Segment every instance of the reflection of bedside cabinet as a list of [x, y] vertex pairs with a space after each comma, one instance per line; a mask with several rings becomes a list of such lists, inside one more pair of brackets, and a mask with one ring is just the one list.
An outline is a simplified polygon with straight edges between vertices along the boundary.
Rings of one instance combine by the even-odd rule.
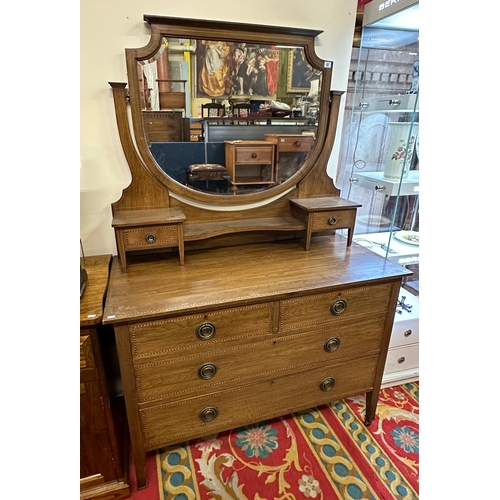
[[314, 137], [310, 135], [294, 134], [265, 134], [265, 140], [274, 143], [276, 146], [276, 165], [279, 161], [279, 157], [280, 153], [285, 153], [290, 152], [294, 153], [303, 152], [309, 152], [314, 142]]
[[336, 196], [309, 198], [299, 199], [290, 199], [293, 216], [306, 224], [306, 233], [305, 250], [309, 250], [312, 233], [327, 230], [348, 229], [347, 246], [351, 245], [352, 241], [357, 210], [361, 205]]
[[267, 141], [225, 141], [225, 153], [226, 167], [231, 177], [231, 184], [237, 188], [237, 185], [260, 184], [274, 184], [275, 145]]
[[127, 271], [126, 252], [132, 250], [147, 250], [155, 248], [179, 247], [180, 264], [184, 266], [184, 249], [183, 224], [185, 217], [180, 208], [174, 206], [173, 208], [117, 211], [113, 218], [112, 225], [115, 229], [117, 247], [123, 271]]

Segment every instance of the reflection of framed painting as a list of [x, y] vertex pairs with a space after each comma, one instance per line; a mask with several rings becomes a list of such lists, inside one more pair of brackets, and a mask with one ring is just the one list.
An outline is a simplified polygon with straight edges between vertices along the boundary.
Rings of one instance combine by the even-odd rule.
[[306, 61], [304, 54], [304, 50], [300, 48], [294, 48], [289, 52], [287, 87], [287, 92], [294, 93], [300, 93], [309, 92], [311, 85], [310, 78], [313, 73], [312, 69]]

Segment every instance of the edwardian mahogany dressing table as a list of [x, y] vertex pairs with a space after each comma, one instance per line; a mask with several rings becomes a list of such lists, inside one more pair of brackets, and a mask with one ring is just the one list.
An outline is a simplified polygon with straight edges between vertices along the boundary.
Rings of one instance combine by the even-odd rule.
[[[343, 238], [336, 229], [353, 227], [357, 206], [341, 198], [325, 168], [332, 149], [338, 117], [340, 93], [330, 91], [331, 63], [315, 56], [314, 41], [319, 31], [304, 29], [145, 16], [151, 27], [151, 39], [146, 47], [126, 50], [129, 92], [135, 144], [130, 134], [126, 106], [126, 84], [112, 83], [120, 139], [132, 173], [132, 182], [112, 208], [116, 220], [122, 212], [136, 211], [146, 233], [161, 222], [156, 218], [148, 229], [148, 212], [176, 208], [186, 217], [182, 224], [186, 264], [181, 266], [175, 253], [136, 252], [128, 256], [126, 269], [119, 261], [124, 255], [114, 256], [103, 322], [114, 326], [133, 452], [139, 488], [146, 485], [145, 452], [169, 445], [366, 392], [366, 425], [374, 419], [400, 284], [408, 271]], [[316, 130], [314, 143], [297, 170], [282, 182], [213, 194], [176, 181], [174, 173], [163, 171], [149, 150], [137, 71], [145, 61], [154, 61], [165, 42], [174, 43], [176, 39], [188, 39], [195, 47], [208, 46], [215, 40], [231, 54], [231, 47], [271, 47], [276, 62], [276, 46], [302, 47], [310, 66], [320, 73], [319, 118], [301, 118]], [[265, 134], [298, 133], [289, 123], [270, 121], [251, 130], [242, 125], [222, 125], [226, 134], [263, 134], [250, 140], [265, 141]], [[286, 85], [278, 85], [277, 94], [287, 98]]]

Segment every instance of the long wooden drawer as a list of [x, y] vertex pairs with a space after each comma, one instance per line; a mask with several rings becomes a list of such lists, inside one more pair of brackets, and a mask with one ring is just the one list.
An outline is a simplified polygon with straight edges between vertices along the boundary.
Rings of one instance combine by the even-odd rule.
[[168, 403], [139, 410], [146, 450], [151, 450], [155, 448], [224, 430], [235, 428], [246, 424], [335, 401], [352, 394], [359, 394], [372, 390], [378, 355], [375, 355], [343, 363], [331, 363], [312, 370], [269, 380], [251, 385], [243, 385], [236, 388], [176, 402]]
[[127, 249], [146, 249], [165, 246], [178, 245], [178, 229], [176, 224], [168, 224], [170, 225], [145, 227], [133, 229], [118, 229], [123, 232], [125, 247]]
[[246, 342], [266, 334], [271, 334], [273, 330], [273, 302], [213, 311], [202, 314], [196, 314], [131, 325], [129, 327], [133, 356], [136, 361], [150, 357], [160, 357], [164, 359], [187, 355], [191, 352], [209, 352], [221, 348], [221, 343], [227, 346], [241, 343], [242, 339]]
[[280, 331], [284, 331], [301, 328], [310, 328], [320, 325], [337, 322], [346, 319], [355, 320], [378, 313], [387, 312], [392, 284], [383, 284], [349, 289], [344, 291], [306, 296], [293, 299], [288, 299], [280, 301]]
[[331, 328], [289, 336], [273, 337], [257, 342], [230, 347], [221, 346], [220, 350], [208, 354], [201, 351], [192, 355], [172, 359], [140, 364], [135, 367], [138, 394], [140, 404], [166, 399], [181, 398], [219, 390], [242, 385], [254, 381], [263, 380], [293, 372], [310, 369], [318, 363], [336, 361], [349, 356], [372, 354], [380, 349], [380, 343], [384, 329], [384, 316], [377, 319], [337, 328]]

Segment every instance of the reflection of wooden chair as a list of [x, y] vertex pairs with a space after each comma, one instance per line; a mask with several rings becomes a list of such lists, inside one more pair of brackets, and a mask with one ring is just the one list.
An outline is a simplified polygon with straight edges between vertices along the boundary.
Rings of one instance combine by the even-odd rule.
[[[185, 85], [188, 80], [160, 79], [156, 79], [159, 84], [159, 92], [160, 110], [170, 110], [181, 109], [185, 112], [186, 106], [186, 100]], [[166, 88], [171, 87], [170, 83], [182, 83], [183, 85], [184, 91], [180, 92], [166, 90]]]
[[[249, 102], [241, 102], [237, 103], [231, 103], [231, 111], [233, 118], [247, 118], [251, 110], [251, 103]], [[244, 124], [248, 124], [248, 120], [244, 120]], [[234, 121], [231, 122], [234, 124]]]
[[232, 104], [232, 108], [231, 111], [234, 117], [239, 117], [243, 115], [247, 116], [250, 112], [251, 108], [251, 103], [249, 102], [245, 102], [243, 103], [238, 103]]
[[225, 106], [222, 104], [214, 101], [210, 103], [202, 104], [201, 109], [202, 113], [202, 117], [225, 117]]

